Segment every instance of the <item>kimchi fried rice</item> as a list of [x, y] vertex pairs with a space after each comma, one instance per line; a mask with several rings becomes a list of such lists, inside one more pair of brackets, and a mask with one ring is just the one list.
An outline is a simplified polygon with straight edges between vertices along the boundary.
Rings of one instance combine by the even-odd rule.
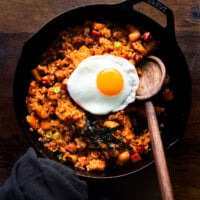
[[[74, 27], [70, 27], [60, 33], [58, 37], [46, 50], [43, 54], [40, 62], [32, 72], [33, 79], [31, 80], [26, 101], [28, 112], [26, 119], [30, 126], [30, 130], [38, 133], [39, 139], [47, 149], [57, 154], [58, 160], [64, 163], [73, 163], [74, 167], [81, 170], [94, 171], [103, 171], [111, 162], [114, 167], [119, 167], [128, 163], [133, 164], [142, 160], [143, 155], [148, 153], [151, 149], [150, 142], [150, 135], [147, 128], [145, 111], [143, 105], [136, 102], [133, 103], [123, 110], [103, 116], [92, 115], [78, 106], [71, 98], [66, 90], [67, 80], [79, 64], [83, 60], [90, 56], [97, 55], [109, 54], [125, 58], [136, 67], [139, 77], [143, 71], [137, 65], [144, 57], [153, 52], [154, 48], [157, 48], [157, 42], [150, 32], [145, 32], [129, 24], [122, 26], [109, 22], [100, 23], [98, 22], [87, 21], [82, 25], [78, 25]], [[164, 89], [162, 92], [161, 101], [167, 102], [173, 100], [173, 94], [168, 87], [169, 79], [167, 75], [164, 85]], [[158, 116], [162, 115], [165, 111], [165, 107], [155, 106]], [[144, 121], [141, 128], [141, 121]]]

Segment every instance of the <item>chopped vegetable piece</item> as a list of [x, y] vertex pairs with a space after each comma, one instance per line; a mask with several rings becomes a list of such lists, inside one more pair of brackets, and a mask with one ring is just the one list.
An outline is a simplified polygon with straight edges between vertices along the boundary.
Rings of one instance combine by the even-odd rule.
[[119, 124], [119, 123], [114, 121], [110, 121], [108, 120], [104, 122], [103, 126], [110, 128], [115, 128], [120, 125]]
[[67, 86], [68, 78], [65, 78], [62, 83], [64, 89], [67, 89]]
[[59, 139], [61, 136], [62, 135], [58, 132], [55, 132], [52, 136], [53, 139]]
[[136, 64], [135, 60], [129, 60], [129, 62], [135, 66]]
[[117, 162], [116, 160], [117, 165], [123, 165], [127, 163], [129, 161], [130, 157], [130, 153], [127, 151], [125, 151], [121, 153], [118, 157]]
[[93, 28], [97, 30], [102, 30], [105, 26], [105, 24], [99, 23], [95, 23], [97, 22], [93, 23]]
[[63, 156], [64, 155], [61, 154], [57, 155], [58, 160], [63, 160]]
[[69, 151], [73, 153], [75, 153], [77, 149], [77, 148], [74, 142], [69, 143], [66, 147], [68, 150]]
[[41, 126], [41, 127], [43, 130], [47, 130], [51, 127], [51, 123], [47, 120], [41, 120], [41, 124], [40, 122]]
[[49, 115], [46, 110], [42, 105], [36, 104], [33, 108], [33, 109], [36, 113], [39, 118], [44, 119], [48, 118], [49, 116]]
[[76, 128], [75, 127], [74, 125], [70, 125], [70, 128], [72, 132], [74, 132]]
[[137, 30], [129, 34], [129, 40], [132, 42], [134, 42], [139, 39], [141, 35], [139, 31]]
[[135, 163], [143, 159], [141, 157], [139, 154], [140, 153], [136, 153], [132, 155], [131, 158], [132, 162]]
[[128, 53], [127, 53], [123, 55], [123, 59], [124, 58], [128, 60], [129, 58]]
[[122, 46], [121, 42], [115, 42], [114, 45], [115, 48], [120, 48], [118, 47]]
[[64, 74], [62, 69], [58, 69], [60, 70], [55, 71], [55, 75], [58, 80], [58, 81], [62, 81], [65, 77], [65, 74]]
[[26, 118], [27, 122], [31, 125], [32, 128], [36, 130], [37, 128], [38, 130], [39, 126], [38, 120], [35, 116], [31, 115], [28, 115]]
[[86, 148], [86, 144], [87, 145], [81, 138], [77, 138], [75, 139], [76, 145], [76, 146], [78, 149], [82, 149]]
[[100, 36], [100, 33], [98, 31], [92, 30], [92, 31], [91, 35], [93, 39], [97, 40]]
[[37, 69], [32, 69], [31, 72], [35, 80], [39, 82], [41, 81], [41, 77]]
[[145, 32], [141, 37], [142, 40], [145, 41], [149, 41], [147, 40], [151, 39], [151, 33], [149, 32]]
[[86, 45], [82, 45], [79, 49], [79, 52], [90, 52], [90, 51]]
[[159, 106], [155, 106], [155, 110], [157, 115], [159, 116], [161, 114], [165, 111], [165, 108]]
[[59, 87], [61, 86], [58, 86], [54, 87], [54, 93], [58, 94], [59, 93], [61, 88]]
[[147, 52], [145, 48], [144, 48], [142, 44], [137, 41], [137, 42], [132, 43], [133, 48], [137, 51], [145, 55], [147, 54]]
[[111, 36], [111, 30], [107, 28], [102, 28], [104, 29], [100, 30], [101, 35], [105, 37], [106, 38], [110, 38]]
[[140, 77], [142, 75], [142, 71], [141, 68], [136, 67], [137, 72]]
[[42, 84], [47, 85], [52, 85], [51, 80], [51, 78], [49, 74], [45, 76], [44, 76], [41, 78]]
[[170, 78], [168, 74], [166, 76], [163, 84], [166, 86], [167, 85], [170, 83]]
[[89, 162], [89, 163], [86, 168], [87, 168], [87, 171], [96, 170], [97, 171], [101, 171], [105, 169], [105, 161], [103, 160], [98, 159], [94, 159], [90, 161]]
[[46, 138], [51, 138], [52, 136], [52, 132], [51, 131], [47, 131], [45, 135]]
[[144, 149], [144, 145], [140, 145], [142, 146], [137, 146], [137, 149], [138, 153], [142, 154]]
[[162, 94], [165, 101], [167, 102], [173, 100], [174, 97], [172, 92], [168, 89], [167, 89], [162, 93], [164, 94]]
[[76, 163], [78, 159], [78, 156], [75, 154], [71, 154], [67, 157], [71, 160], [72, 163]]

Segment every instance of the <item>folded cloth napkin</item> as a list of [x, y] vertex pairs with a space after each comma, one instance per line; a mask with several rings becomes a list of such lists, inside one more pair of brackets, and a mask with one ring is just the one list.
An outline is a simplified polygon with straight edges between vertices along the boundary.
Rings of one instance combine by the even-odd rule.
[[84, 200], [88, 199], [87, 185], [86, 182], [82, 181], [76, 176], [72, 170], [54, 161], [42, 158], [37, 157], [36, 152], [31, 147], [16, 163], [12, 171], [11, 175], [0, 189], [0, 200]]

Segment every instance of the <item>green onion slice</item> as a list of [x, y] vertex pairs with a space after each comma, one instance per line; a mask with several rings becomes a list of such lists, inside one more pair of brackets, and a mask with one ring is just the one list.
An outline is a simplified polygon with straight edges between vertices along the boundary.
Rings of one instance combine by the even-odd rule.
[[58, 94], [59, 93], [61, 89], [60, 86], [56, 86], [55, 88], [54, 86], [54, 93]]
[[122, 45], [121, 42], [115, 42], [114, 45], [115, 48], [118, 48]]
[[52, 132], [51, 131], [47, 131], [45, 135], [46, 138], [51, 138], [52, 134]]
[[58, 160], [63, 160], [63, 156], [64, 155], [61, 154], [57, 155]]
[[71, 125], [70, 128], [72, 132], [74, 132], [76, 128], [75, 129], [75, 125]]

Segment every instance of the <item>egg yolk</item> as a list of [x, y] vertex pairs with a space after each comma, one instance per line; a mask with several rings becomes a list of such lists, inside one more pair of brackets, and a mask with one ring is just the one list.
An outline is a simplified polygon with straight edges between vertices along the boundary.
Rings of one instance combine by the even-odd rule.
[[105, 69], [100, 72], [99, 73], [96, 81], [98, 89], [105, 95], [109, 96], [113, 96], [119, 94], [122, 90], [124, 86], [124, 82], [123, 77], [121, 73], [115, 69], [109, 68], [111, 69]]

